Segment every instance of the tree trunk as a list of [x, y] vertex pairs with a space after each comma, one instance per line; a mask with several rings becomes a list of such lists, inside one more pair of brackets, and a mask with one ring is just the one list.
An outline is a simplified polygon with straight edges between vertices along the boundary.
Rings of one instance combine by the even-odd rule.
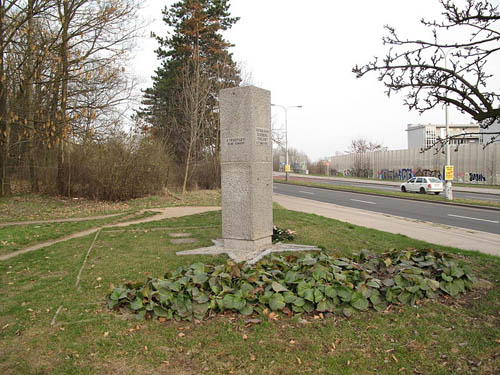
[[187, 184], [189, 173], [191, 161], [191, 156], [193, 144], [193, 141], [192, 136], [190, 139], [186, 157], [185, 168], [184, 175], [182, 192], [183, 194], [186, 192]]
[[5, 28], [5, 10], [3, 0], [0, 4], [0, 196], [11, 194], [10, 177], [10, 172], [8, 166], [10, 139], [10, 126], [8, 120], [8, 112], [7, 89], [6, 77], [4, 67], [4, 60], [5, 42], [4, 38]]
[[25, 89], [26, 95], [26, 111], [28, 131], [28, 159], [31, 189], [32, 192], [37, 193], [39, 192], [38, 180], [36, 175], [35, 162], [35, 114], [33, 96], [34, 87], [33, 86], [34, 64], [34, 49], [35, 47], [33, 41], [33, 4], [34, 0], [29, 0], [27, 12], [28, 19], [27, 26], [27, 58], [25, 74], [25, 79], [26, 85]]
[[68, 37], [69, 23], [71, 18], [69, 13], [70, 11], [68, 2], [64, 0], [63, 5], [62, 31], [61, 36], [62, 39], [60, 51], [61, 65], [61, 91], [60, 116], [57, 128], [58, 129], [57, 134], [57, 173], [56, 184], [58, 193], [62, 195], [65, 193], [64, 184], [64, 142], [69, 126], [67, 116], [68, 80], [69, 78], [69, 63], [68, 59], [69, 49], [69, 35]]

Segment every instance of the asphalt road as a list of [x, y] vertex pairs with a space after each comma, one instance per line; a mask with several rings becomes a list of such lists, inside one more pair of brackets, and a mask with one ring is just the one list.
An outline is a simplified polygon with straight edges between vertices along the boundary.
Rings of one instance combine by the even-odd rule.
[[274, 193], [298, 197], [328, 203], [402, 217], [459, 227], [497, 234], [500, 234], [500, 211], [440, 204], [431, 202], [426, 202], [371, 195], [293, 185], [274, 183]]
[[[308, 178], [305, 181], [335, 185], [358, 187], [369, 188], [369, 189], [387, 191], [396, 192], [400, 191], [399, 186], [383, 185], [373, 184], [361, 182], [344, 181], [336, 180], [320, 179]], [[500, 190], [498, 195], [490, 194], [479, 193], [465, 192], [454, 191], [453, 194], [455, 198], [459, 198], [477, 200], [500, 202]], [[293, 177], [292, 179], [303, 181], [304, 179]]]

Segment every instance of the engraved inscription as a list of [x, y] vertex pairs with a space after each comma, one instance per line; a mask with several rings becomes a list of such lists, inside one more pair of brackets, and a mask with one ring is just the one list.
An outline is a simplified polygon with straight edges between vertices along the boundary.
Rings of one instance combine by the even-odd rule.
[[270, 143], [270, 130], [268, 129], [260, 128], [256, 128], [256, 145], [269, 145]]
[[247, 142], [246, 141], [245, 137], [240, 137], [238, 138], [226, 138], [226, 143], [228, 146], [237, 145], [243, 145]]

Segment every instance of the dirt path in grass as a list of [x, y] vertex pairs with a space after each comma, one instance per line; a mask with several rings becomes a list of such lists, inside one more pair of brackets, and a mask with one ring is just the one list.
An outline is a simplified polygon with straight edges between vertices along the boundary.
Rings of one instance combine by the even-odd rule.
[[[137, 213], [137, 216], [147, 211], [156, 213], [156, 215], [148, 217], [115, 224], [110, 224], [75, 233], [61, 238], [44, 242], [21, 249], [11, 253], [0, 256], [0, 261], [7, 260], [19, 255], [53, 245], [54, 244], [67, 241], [73, 239], [83, 237], [95, 233], [104, 228], [114, 228], [125, 227], [131, 225], [157, 221], [165, 219], [192, 215], [205, 212], [220, 210], [220, 207], [202, 206], [197, 207], [187, 206], [181, 207], [157, 208], [142, 210]], [[113, 214], [111, 215], [97, 216], [81, 218], [59, 219], [43, 221], [21, 222], [4, 223], [0, 226], [19, 225], [33, 224], [82, 221], [102, 219], [122, 215], [120, 214]]]

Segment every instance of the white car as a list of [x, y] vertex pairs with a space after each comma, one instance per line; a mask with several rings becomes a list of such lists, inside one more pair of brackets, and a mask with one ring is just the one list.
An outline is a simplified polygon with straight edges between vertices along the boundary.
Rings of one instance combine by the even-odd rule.
[[432, 192], [437, 195], [441, 193], [444, 189], [443, 182], [439, 179], [435, 177], [413, 177], [406, 182], [401, 184], [400, 188], [402, 192], [419, 192], [425, 194], [429, 192]]

